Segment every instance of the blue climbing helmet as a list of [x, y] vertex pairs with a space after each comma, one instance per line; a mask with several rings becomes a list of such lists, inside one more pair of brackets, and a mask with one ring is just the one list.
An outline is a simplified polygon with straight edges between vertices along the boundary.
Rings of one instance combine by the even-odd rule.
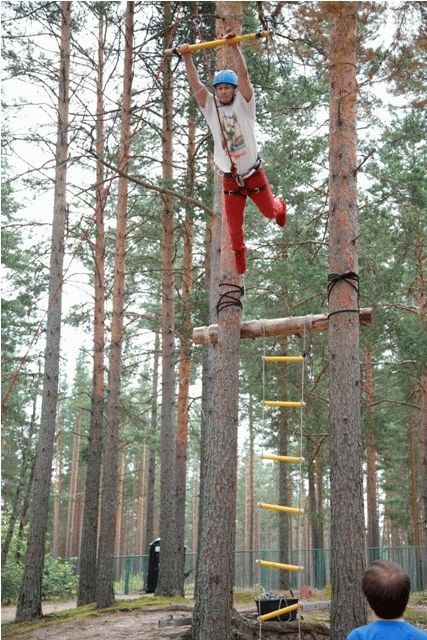
[[238, 85], [238, 81], [236, 73], [230, 69], [223, 69], [218, 72], [215, 76], [213, 82], [214, 87], [220, 84], [229, 84], [235, 87], [239, 86]]

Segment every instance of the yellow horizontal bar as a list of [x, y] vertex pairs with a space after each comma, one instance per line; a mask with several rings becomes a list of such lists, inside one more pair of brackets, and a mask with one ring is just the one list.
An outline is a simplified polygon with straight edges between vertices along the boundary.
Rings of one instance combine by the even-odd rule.
[[293, 463], [294, 462], [298, 463], [304, 461], [304, 457], [285, 456], [273, 454], [262, 454], [261, 458], [267, 460], [272, 460], [276, 461]]
[[[232, 38], [226, 38], [192, 44], [189, 46], [188, 50], [193, 53], [194, 52], [205, 49], [214, 48], [225, 45], [247, 41], [255, 40], [261, 37], [265, 38], [269, 36], [269, 31], [263, 31], [257, 33], [245, 34], [239, 35]], [[165, 53], [171, 55], [174, 51], [174, 49], [166, 49]], [[178, 53], [179, 51], [179, 44], [177, 48]]]
[[281, 615], [289, 612], [294, 611], [300, 608], [300, 604], [294, 604], [260, 616], [258, 616], [257, 620], [263, 622], [279, 616]]
[[304, 356], [263, 356], [263, 360], [266, 362], [300, 362], [304, 360]]
[[302, 401], [263, 401], [264, 406], [281, 407], [302, 407], [306, 405], [306, 403]]
[[279, 505], [269, 504], [270, 503], [259, 502], [258, 505], [261, 508], [274, 510], [278, 511], [285, 512], [292, 514], [302, 514], [303, 510], [299, 508]]
[[256, 563], [262, 566], [273, 568], [276, 568], [281, 570], [294, 571], [298, 572], [304, 570], [304, 567], [299, 565], [292, 565], [288, 564], [262, 560], [256, 560]]

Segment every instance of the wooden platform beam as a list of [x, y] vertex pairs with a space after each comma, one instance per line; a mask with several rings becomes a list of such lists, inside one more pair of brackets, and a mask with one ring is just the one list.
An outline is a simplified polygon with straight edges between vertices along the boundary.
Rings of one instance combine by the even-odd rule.
[[[305, 332], [318, 332], [328, 330], [329, 319], [327, 314], [316, 314], [318, 315], [298, 316], [286, 318], [247, 321], [242, 323], [240, 337], [242, 339], [252, 339], [260, 337], [267, 337], [302, 334]], [[217, 343], [218, 333], [218, 324], [193, 328], [193, 343], [200, 344]], [[362, 308], [359, 312], [360, 325], [367, 325], [371, 324], [373, 315], [372, 308]]]

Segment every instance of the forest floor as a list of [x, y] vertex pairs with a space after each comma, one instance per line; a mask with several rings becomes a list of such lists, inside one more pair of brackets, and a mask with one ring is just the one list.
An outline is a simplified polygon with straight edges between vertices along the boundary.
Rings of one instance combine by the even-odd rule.
[[[94, 640], [98, 639], [119, 640], [171, 640], [178, 637], [184, 629], [176, 624], [179, 620], [188, 621], [193, 609], [193, 601], [185, 602], [171, 602], [161, 605], [156, 604], [154, 598], [151, 606], [147, 606], [147, 597], [143, 597], [143, 605], [141, 600], [120, 600], [108, 611], [96, 612], [92, 606], [76, 609], [75, 601], [44, 603], [43, 608], [44, 618], [33, 623], [11, 624], [14, 618], [15, 607], [2, 607], [2, 639], [32, 640]], [[427, 632], [427, 597], [411, 602], [409, 620]], [[303, 614], [308, 623], [312, 617], [315, 623], [328, 623], [329, 609]], [[235, 606], [237, 611], [254, 619], [256, 612], [255, 603], [246, 602]]]

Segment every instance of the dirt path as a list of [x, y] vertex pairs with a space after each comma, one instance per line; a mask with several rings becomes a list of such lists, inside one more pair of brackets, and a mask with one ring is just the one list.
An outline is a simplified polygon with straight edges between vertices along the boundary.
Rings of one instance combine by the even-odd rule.
[[[166, 605], [165, 607], [146, 608], [142, 610], [117, 612], [108, 613], [73, 621], [66, 622], [19, 634], [19, 640], [94, 640], [98, 639], [109, 640], [170, 640], [178, 635], [182, 627], [175, 626], [165, 627], [159, 627], [159, 622], [179, 618], [188, 618], [191, 614], [192, 607], [188, 605], [170, 607]], [[75, 607], [75, 601], [70, 602], [48, 603], [44, 604], [43, 609], [44, 614]], [[13, 620], [15, 612], [15, 607], [2, 607], [2, 623]], [[255, 604], [252, 608], [246, 605], [238, 608], [246, 611], [251, 610], [255, 611]], [[4, 630], [1, 637], [7, 639], [9, 635]]]

